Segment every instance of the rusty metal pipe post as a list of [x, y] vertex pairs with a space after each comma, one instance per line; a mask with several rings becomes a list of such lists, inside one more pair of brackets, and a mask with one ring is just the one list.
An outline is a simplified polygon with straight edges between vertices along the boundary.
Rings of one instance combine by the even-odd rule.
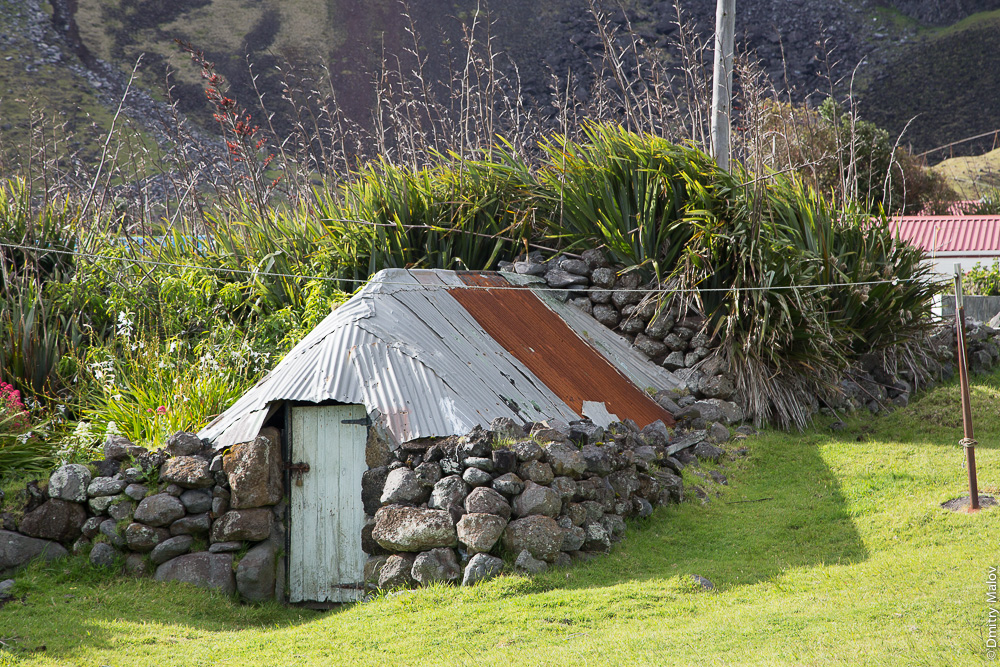
[[957, 353], [957, 361], [959, 372], [962, 407], [964, 437], [961, 442], [966, 454], [966, 460], [969, 479], [970, 497], [970, 511], [979, 511], [978, 484], [975, 457], [975, 441], [973, 431], [970, 394], [966, 353], [961, 264], [955, 264], [955, 300]]

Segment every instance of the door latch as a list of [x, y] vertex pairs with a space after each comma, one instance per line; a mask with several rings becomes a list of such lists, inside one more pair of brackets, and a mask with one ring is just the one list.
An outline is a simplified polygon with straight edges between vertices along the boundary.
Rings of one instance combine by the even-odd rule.
[[300, 487], [303, 485], [302, 478], [303, 473], [310, 472], [310, 466], [308, 463], [300, 462], [298, 463], [287, 463], [283, 465], [284, 469], [290, 471], [294, 477], [295, 485]]
[[368, 416], [358, 419], [351, 419], [341, 420], [341, 423], [347, 425], [358, 425], [367, 427], [371, 425], [371, 420]]

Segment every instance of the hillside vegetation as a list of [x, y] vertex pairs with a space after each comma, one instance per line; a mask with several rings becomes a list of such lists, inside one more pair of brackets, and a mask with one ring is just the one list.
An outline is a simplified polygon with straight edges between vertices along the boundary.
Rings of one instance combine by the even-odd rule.
[[[987, 661], [987, 568], [996, 562], [992, 536], [1000, 529], [1000, 514], [995, 507], [973, 515], [945, 511], [939, 504], [968, 492], [961, 462], [959, 392], [956, 383], [941, 386], [888, 417], [855, 419], [834, 434], [823, 423], [801, 434], [765, 433], [730, 446], [747, 448], [744, 456], [731, 451], [719, 469], [729, 478], [726, 487], [706, 481], [708, 468], [686, 468], [685, 483], [705, 486], [710, 494], [706, 505], [694, 497], [630, 525], [626, 538], [608, 557], [534, 577], [506, 576], [469, 588], [438, 586], [385, 596], [325, 613], [275, 605], [249, 606], [181, 584], [113, 576], [92, 568], [85, 559], [32, 567], [18, 577], [13, 600], [0, 610], [0, 663], [31, 666], [114, 664], [169, 666], [271, 664], [327, 665], [336, 662], [364, 665], [484, 664], [731, 665], [980, 665]], [[972, 395], [977, 429], [988, 434], [1000, 427], [1000, 375], [973, 379]], [[977, 451], [981, 490], [1000, 492], [1000, 452], [986, 438]], [[716, 590], [705, 591], [690, 575], [708, 578]]]

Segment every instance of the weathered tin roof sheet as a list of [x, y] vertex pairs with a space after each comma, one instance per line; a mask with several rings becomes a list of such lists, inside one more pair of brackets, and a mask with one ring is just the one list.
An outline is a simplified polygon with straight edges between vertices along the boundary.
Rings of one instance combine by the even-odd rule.
[[970, 256], [1000, 256], [1000, 216], [951, 215], [953, 216], [899, 216], [889, 219], [890, 228], [901, 238], [933, 255], [950, 254]]
[[[280, 401], [363, 403], [398, 442], [427, 437], [465, 433], [477, 425], [487, 425], [497, 417], [510, 417], [523, 422], [557, 418], [567, 421], [579, 418], [580, 406], [572, 407], [551, 389], [553, 378], [539, 377], [493, 338], [455, 297], [455, 288], [468, 288], [456, 272], [445, 271], [389, 269], [378, 273], [360, 292], [326, 318], [283, 358], [279, 364], [231, 407], [198, 434], [222, 448], [252, 438], [266, 419], [268, 406]], [[619, 359], [608, 359], [631, 379], [642, 365], [636, 353], [626, 354], [627, 342], [610, 334], [619, 341], [611, 345]], [[667, 389], [680, 385], [669, 373], [648, 363], [639, 386]], [[604, 400], [600, 386], [588, 400]], [[624, 418], [635, 412], [608, 407]], [[604, 328], [592, 319], [585, 328], [595, 330]], [[622, 358], [628, 358], [629, 371], [622, 369]]]

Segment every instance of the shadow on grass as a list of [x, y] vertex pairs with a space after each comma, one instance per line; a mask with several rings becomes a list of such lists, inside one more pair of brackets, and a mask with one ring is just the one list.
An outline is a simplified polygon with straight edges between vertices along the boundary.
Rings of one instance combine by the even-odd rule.
[[[660, 509], [650, 519], [632, 524], [625, 540], [605, 559], [595, 560], [580, 568], [568, 581], [557, 573], [543, 578], [555, 588], [582, 588], [695, 574], [707, 577], [720, 590], [774, 579], [787, 569], [866, 560], [868, 553], [856, 529], [837, 480], [820, 455], [818, 446], [798, 434], [770, 433], [750, 441], [750, 456], [722, 464], [732, 486], [715, 486], [707, 505], [690, 498], [679, 506]], [[691, 496], [690, 484], [686, 484], [686, 495]]]

